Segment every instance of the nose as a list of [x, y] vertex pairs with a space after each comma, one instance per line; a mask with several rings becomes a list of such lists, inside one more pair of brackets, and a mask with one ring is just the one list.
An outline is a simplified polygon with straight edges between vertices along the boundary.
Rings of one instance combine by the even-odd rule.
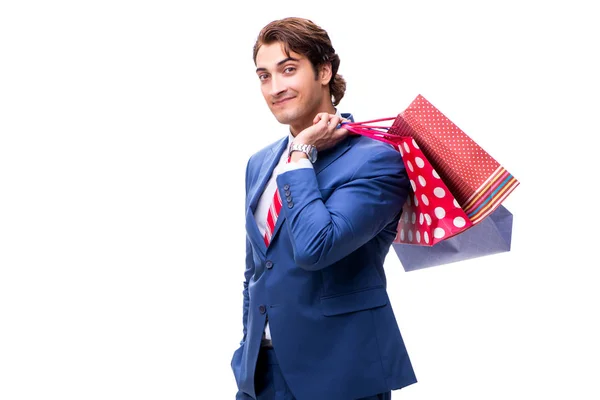
[[278, 97], [279, 96], [287, 90], [284, 80], [275, 76], [272, 76], [271, 79], [270, 92], [269, 94], [274, 97]]

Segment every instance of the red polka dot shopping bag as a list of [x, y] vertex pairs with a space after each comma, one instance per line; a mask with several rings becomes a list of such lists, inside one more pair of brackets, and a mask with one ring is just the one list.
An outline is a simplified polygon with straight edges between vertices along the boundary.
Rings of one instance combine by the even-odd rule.
[[[500, 204], [520, 183], [493, 158], [425, 98], [419, 94], [414, 101], [396, 117], [369, 121], [344, 123], [344, 127], [352, 132], [391, 144], [401, 153], [413, 191], [405, 203], [393, 246], [407, 271], [510, 250], [512, 214]], [[380, 122], [394, 120], [391, 126], [375, 125]]]

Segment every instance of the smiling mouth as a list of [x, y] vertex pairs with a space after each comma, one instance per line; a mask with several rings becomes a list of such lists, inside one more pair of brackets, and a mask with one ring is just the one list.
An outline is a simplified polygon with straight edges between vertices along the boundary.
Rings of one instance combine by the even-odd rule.
[[294, 98], [295, 97], [288, 97], [290, 98], [286, 98], [273, 102], [273, 105], [280, 105], [287, 102], [288, 101]]

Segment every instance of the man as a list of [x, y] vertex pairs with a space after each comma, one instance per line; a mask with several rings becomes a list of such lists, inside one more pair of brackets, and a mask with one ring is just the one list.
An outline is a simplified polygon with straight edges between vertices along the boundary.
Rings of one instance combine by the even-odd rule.
[[260, 33], [254, 47], [254, 61], [263, 96], [276, 119], [289, 127], [287, 136], [253, 155], [248, 162], [246, 174], [246, 265], [243, 295], [243, 338], [231, 361], [238, 388], [237, 399], [284, 399], [317, 400], [391, 399], [391, 391], [415, 383], [416, 379], [387, 294], [383, 262], [394, 238], [402, 206], [409, 191], [409, 182], [399, 153], [390, 146], [365, 137], [352, 135], [338, 125], [345, 120], [336, 108], [345, 91], [345, 81], [337, 73], [340, 62], [327, 33], [308, 19], [288, 18], [269, 23]]

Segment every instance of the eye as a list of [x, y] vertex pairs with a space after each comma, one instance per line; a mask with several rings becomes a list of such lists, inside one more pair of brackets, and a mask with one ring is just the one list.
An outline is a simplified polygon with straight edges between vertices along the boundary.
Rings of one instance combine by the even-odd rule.
[[266, 81], [264, 80], [268, 79], [268, 74], [264, 73], [260, 74], [259, 73], [258, 77], [260, 81]]
[[296, 68], [292, 66], [289, 66], [284, 69], [284, 73], [293, 73], [296, 69]]

